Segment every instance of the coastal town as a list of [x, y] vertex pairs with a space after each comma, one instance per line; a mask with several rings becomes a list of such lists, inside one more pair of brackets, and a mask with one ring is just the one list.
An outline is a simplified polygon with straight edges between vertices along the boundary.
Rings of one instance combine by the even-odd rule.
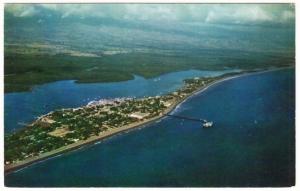
[[93, 140], [105, 137], [104, 134], [109, 136], [111, 132], [115, 132], [119, 129], [126, 130], [146, 123], [164, 116], [177, 106], [181, 102], [194, 93], [220, 80], [230, 76], [236, 75], [241, 73], [230, 73], [215, 77], [202, 77], [184, 80], [183, 87], [171, 93], [160, 96], [140, 98], [128, 98], [102, 99], [97, 101], [93, 101], [82, 107], [57, 110], [41, 116], [35, 121], [18, 131], [5, 135], [5, 166], [8, 168], [18, 166], [19, 163], [42, 155], [46, 156], [50, 155], [56, 150], [76, 144], [87, 143], [93, 136]]

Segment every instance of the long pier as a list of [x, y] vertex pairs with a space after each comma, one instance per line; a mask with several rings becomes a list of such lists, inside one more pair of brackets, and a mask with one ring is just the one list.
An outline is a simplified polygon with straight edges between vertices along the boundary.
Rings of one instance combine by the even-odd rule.
[[196, 121], [204, 123], [207, 123], [207, 120], [203, 119], [194, 118], [183, 116], [168, 114], [165, 115], [167, 116], [177, 118], [182, 119]]

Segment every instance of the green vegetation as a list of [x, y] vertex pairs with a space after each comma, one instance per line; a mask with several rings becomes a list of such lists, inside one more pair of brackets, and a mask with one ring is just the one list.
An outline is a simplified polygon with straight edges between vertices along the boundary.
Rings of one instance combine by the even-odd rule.
[[4, 77], [5, 92], [28, 91], [35, 85], [61, 80], [77, 80], [78, 83], [103, 82], [110, 82], [130, 80], [134, 78], [134, 74], [149, 78], [157, 76], [166, 73], [191, 69], [212, 70], [221, 70], [231, 68], [249, 69], [258, 68], [264, 68], [272, 66], [286, 66], [294, 62], [293, 59], [263, 55], [250, 59], [233, 59], [228, 56], [222, 58], [222, 64], [211, 58], [211, 55], [203, 56], [181, 55], [174, 56], [170, 55], [151, 54], [141, 53], [134, 53], [110, 55], [106, 55], [102, 57], [84, 57], [72, 56], [64, 54], [53, 55], [41, 54], [16, 54], [5, 52], [4, 68], [5, 78]]
[[[39, 118], [31, 124], [21, 130], [5, 136], [5, 163], [7, 164], [16, 163], [32, 156], [37, 156], [42, 153], [48, 152], [81, 140], [85, 140], [92, 136], [97, 136], [102, 132], [152, 118], [163, 114], [164, 111], [168, 108], [182, 100], [193, 92], [201, 87], [203, 87], [216, 80], [229, 76], [228, 74], [216, 77], [198, 78], [184, 80], [185, 85], [175, 92], [162, 96], [151, 97], [140, 99], [125, 99], [105, 100], [95, 101], [83, 107], [72, 109], [64, 109], [51, 112]], [[235, 75], [240, 73], [232, 73], [229, 75]]]
[[60, 137], [51, 136], [47, 133], [54, 129], [54, 126], [47, 128], [45, 128], [37, 124], [33, 124], [35, 125], [30, 126], [15, 133], [5, 136], [5, 161], [22, 160], [32, 156], [36, 156], [42, 153], [50, 151], [71, 143], [72, 142]]
[[[5, 136], [5, 158], [6, 164], [16, 163], [17, 162], [33, 156], [37, 156], [42, 153], [48, 152], [81, 140], [85, 140], [92, 136], [97, 136], [101, 133], [110, 129], [117, 128], [126, 125], [158, 115], [166, 108], [159, 97], [152, 98], [138, 99], [132, 99], [120, 102], [121, 101], [116, 101], [112, 104], [98, 105], [89, 105], [81, 108], [73, 109], [64, 109], [55, 111], [41, 117], [30, 125], [19, 131]], [[129, 115], [135, 113], [138, 117]], [[143, 116], [139, 119], [139, 115]]]

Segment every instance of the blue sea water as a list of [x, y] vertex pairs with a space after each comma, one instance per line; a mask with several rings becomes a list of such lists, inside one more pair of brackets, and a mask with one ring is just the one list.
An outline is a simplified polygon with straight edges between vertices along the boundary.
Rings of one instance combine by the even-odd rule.
[[174, 91], [175, 90], [182, 86], [184, 79], [201, 76], [216, 76], [227, 72], [240, 71], [238, 70], [210, 71], [189, 70], [179, 72], [169, 73], [156, 78], [146, 79], [139, 76], [135, 76], [135, 79], [129, 81], [110, 83], [99, 83], [77, 84], [74, 80], [60, 81], [39, 86], [36, 86], [31, 92], [13, 93], [5, 94], [4, 98], [5, 132], [8, 133], [21, 128], [25, 125], [23, 124], [29, 123], [39, 116], [60, 108], [71, 108], [86, 105], [89, 101], [107, 98], [126, 97], [138, 97], [159, 95]]
[[100, 143], [83, 148], [27, 167], [16, 172], [5, 175], [5, 185], [10, 186], [51, 187], [80, 186], [84, 187], [97, 186], [169, 186], [173, 187], [182, 186], [206, 186], [210, 187], [229, 186], [289, 186], [294, 184], [295, 172], [295, 77], [294, 68], [252, 75], [233, 79], [214, 85], [205, 91], [190, 98], [173, 112], [177, 114], [196, 118], [202, 118], [214, 121], [214, 128], [203, 129], [198, 122], [166, 117], [161, 120], [130, 132], [108, 138]]

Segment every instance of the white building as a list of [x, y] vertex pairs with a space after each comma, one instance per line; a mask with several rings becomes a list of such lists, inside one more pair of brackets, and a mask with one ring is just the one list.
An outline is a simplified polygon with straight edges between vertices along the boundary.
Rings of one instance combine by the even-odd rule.
[[134, 113], [131, 113], [129, 116], [129, 117], [136, 118], [140, 120], [148, 116], [150, 114], [148, 113], [143, 113], [138, 112]]

